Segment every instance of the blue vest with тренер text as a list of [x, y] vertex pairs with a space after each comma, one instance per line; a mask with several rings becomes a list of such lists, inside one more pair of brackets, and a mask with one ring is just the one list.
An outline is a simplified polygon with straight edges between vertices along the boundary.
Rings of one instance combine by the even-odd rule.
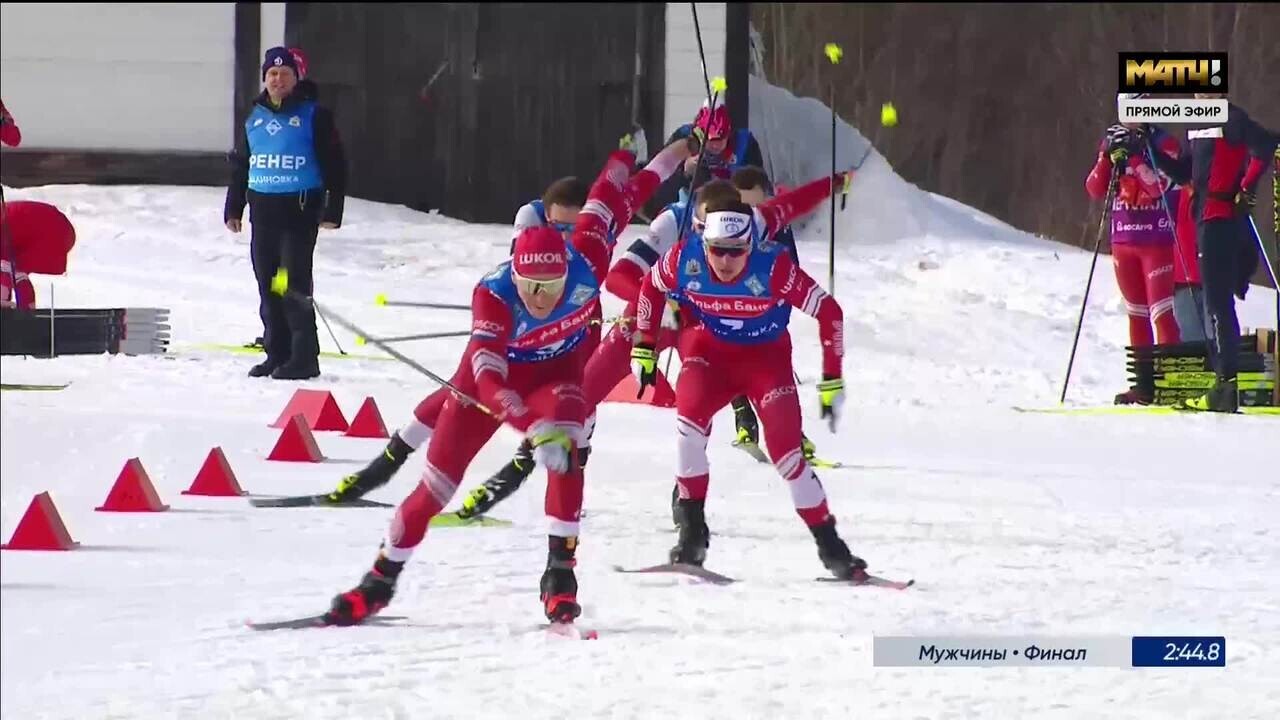
[[306, 101], [284, 112], [276, 112], [256, 103], [245, 125], [249, 156], [249, 175], [248, 188], [258, 193], [271, 194], [293, 193], [324, 187], [314, 146], [314, 120], [316, 105], [313, 101]]

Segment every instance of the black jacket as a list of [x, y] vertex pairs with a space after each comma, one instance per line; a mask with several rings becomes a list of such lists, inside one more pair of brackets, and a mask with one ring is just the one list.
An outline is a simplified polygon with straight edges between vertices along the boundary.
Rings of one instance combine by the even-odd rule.
[[[1190, 184], [1193, 190], [1193, 216], [1197, 224], [1213, 219], [1234, 219], [1237, 213], [1236, 198], [1252, 156], [1265, 165], [1270, 160], [1278, 142], [1277, 136], [1261, 126], [1239, 107], [1229, 103], [1227, 120], [1222, 125], [1186, 130], [1188, 140], [1181, 142], [1183, 151], [1177, 159], [1156, 150], [1151, 157], [1156, 166], [1178, 184]], [[1262, 173], [1258, 174], [1249, 190], [1255, 190]]]
[[[340, 226], [343, 214], [347, 180], [347, 168], [344, 150], [331, 111], [317, 104], [313, 121], [315, 151], [324, 185], [325, 199], [319, 220]], [[236, 128], [236, 147], [228, 157], [231, 167], [231, 176], [224, 207], [224, 221], [241, 218], [246, 204], [256, 205], [273, 197], [248, 190], [249, 164], [250, 154], [242, 123]], [[316, 99], [318, 92], [314, 84], [303, 80], [278, 109], [273, 107], [265, 90], [256, 98], [255, 103], [275, 112], [285, 112], [303, 102]]]

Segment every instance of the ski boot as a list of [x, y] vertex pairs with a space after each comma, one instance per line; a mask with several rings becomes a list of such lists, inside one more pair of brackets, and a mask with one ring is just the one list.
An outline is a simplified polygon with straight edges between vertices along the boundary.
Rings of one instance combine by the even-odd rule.
[[838, 580], [857, 580], [866, 578], [866, 562], [862, 559], [852, 555], [846, 544], [838, 535], [835, 528], [835, 517], [828, 517], [827, 521], [809, 528], [818, 546], [819, 558], [823, 564]]
[[674, 527], [678, 530], [680, 525], [679, 494], [679, 486], [678, 483], [673, 486], [671, 501], [672, 522]]
[[1178, 409], [1226, 413], [1238, 413], [1239, 401], [1237, 378], [1218, 379], [1212, 389], [1207, 393], [1197, 398], [1185, 400]]
[[709, 530], [706, 524], [704, 511], [705, 499], [678, 499], [676, 511], [679, 534], [677, 543], [669, 552], [669, 562], [699, 566], [703, 566], [709, 545]]
[[397, 471], [401, 468], [414, 451], [396, 432], [391, 438], [381, 454], [373, 460], [363, 469], [354, 474], [342, 477], [336, 490], [327, 495], [331, 503], [339, 504], [345, 501], [357, 499], [389, 482]]
[[391, 561], [380, 553], [374, 566], [363, 578], [358, 587], [334, 597], [331, 608], [325, 615], [325, 620], [331, 624], [344, 626], [358, 624], [385, 608], [394, 596], [396, 580], [405, 563]]
[[514, 458], [493, 476], [465, 496], [461, 507], [457, 512], [458, 518], [465, 519], [484, 514], [497, 504], [515, 492], [536, 468], [532, 455], [532, 446], [527, 439], [519, 448]]
[[564, 623], [571, 622], [581, 614], [581, 608], [576, 599], [578, 587], [574, 572], [577, 537], [565, 537], [549, 536], [549, 546], [547, 566], [540, 582], [540, 597], [546, 616], [550, 621]]
[[801, 447], [803, 456], [806, 462], [812, 463], [816, 457], [816, 446], [807, 436], [802, 433], [802, 443]]
[[733, 400], [732, 405], [737, 433], [737, 437], [734, 443], [735, 447], [746, 444], [758, 446], [758, 422], [748, 399], [744, 395]]

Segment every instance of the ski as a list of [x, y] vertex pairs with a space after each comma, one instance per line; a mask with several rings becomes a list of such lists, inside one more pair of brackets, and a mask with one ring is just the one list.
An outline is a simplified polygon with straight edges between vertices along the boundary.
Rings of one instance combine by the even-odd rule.
[[[347, 627], [329, 621], [326, 614], [317, 615], [276, 621], [261, 622], [245, 621], [246, 627], [258, 631], [264, 631], [288, 629], [299, 629], [329, 627]], [[370, 625], [391, 624], [407, 618], [407, 616], [384, 616], [376, 615], [366, 619], [356, 625]]]
[[249, 498], [252, 506], [262, 508], [317, 507], [335, 507], [340, 508], [363, 507], [372, 507], [391, 508], [395, 505], [358, 498], [335, 502], [329, 499], [328, 494], [309, 495], [280, 497], [259, 497]]
[[638, 573], [673, 573], [682, 574], [705, 580], [718, 585], [726, 585], [736, 582], [736, 579], [695, 565], [680, 563], [666, 563], [640, 568], [626, 568], [615, 564], [614, 570], [621, 573], [631, 574]]
[[[771, 461], [757, 443], [746, 441], [735, 441], [731, 444], [736, 448], [742, 450], [760, 463], [769, 464]], [[846, 467], [845, 463], [838, 461], [833, 461], [815, 457], [807, 458], [807, 462], [812, 466], [816, 468], [829, 469], [838, 469]]]
[[441, 513], [433, 518], [430, 523], [430, 527], [506, 527], [514, 525], [512, 521], [495, 518], [484, 515], [477, 515], [465, 518], [461, 517], [457, 512]]
[[68, 382], [59, 384], [42, 384], [20, 383], [0, 383], [0, 390], [11, 391], [58, 391], [66, 388], [72, 383]]
[[818, 457], [814, 457], [807, 460], [810, 465], [816, 468], [827, 469], [839, 469], [847, 467], [845, 462], [826, 460]]
[[844, 580], [827, 576], [820, 576], [815, 579], [820, 582], [838, 583], [856, 586], [869, 586], [900, 590], [906, 589], [914, 585], [914, 579], [909, 580], [904, 582], [891, 580], [876, 576], [867, 574], [862, 579]]
[[767, 464], [771, 462], [756, 442], [744, 441], [740, 442], [735, 440], [732, 444], [735, 448], [742, 450], [759, 462]]

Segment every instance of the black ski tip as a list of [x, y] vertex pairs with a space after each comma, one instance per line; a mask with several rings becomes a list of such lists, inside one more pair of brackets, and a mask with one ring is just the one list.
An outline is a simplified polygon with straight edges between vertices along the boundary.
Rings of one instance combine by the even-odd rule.
[[829, 576], [820, 576], [814, 579], [819, 582], [836, 583], [854, 586], [862, 586], [881, 587], [891, 589], [904, 590], [915, 585], [915, 580], [911, 579], [907, 581], [896, 581], [872, 575], [868, 575], [865, 579], [860, 580], [842, 579]]
[[249, 502], [253, 507], [264, 508], [315, 507], [347, 508], [392, 508], [396, 506], [390, 504], [359, 498], [335, 502], [330, 500], [327, 494], [277, 497], [250, 497]]
[[323, 614], [276, 621], [257, 622], [245, 619], [245, 626], [253, 630], [262, 631], [332, 627], [352, 627], [364, 625], [374, 625], [387, 624], [406, 619], [408, 616], [392, 615], [375, 615], [357, 623], [341, 623], [333, 622], [329, 615]]

